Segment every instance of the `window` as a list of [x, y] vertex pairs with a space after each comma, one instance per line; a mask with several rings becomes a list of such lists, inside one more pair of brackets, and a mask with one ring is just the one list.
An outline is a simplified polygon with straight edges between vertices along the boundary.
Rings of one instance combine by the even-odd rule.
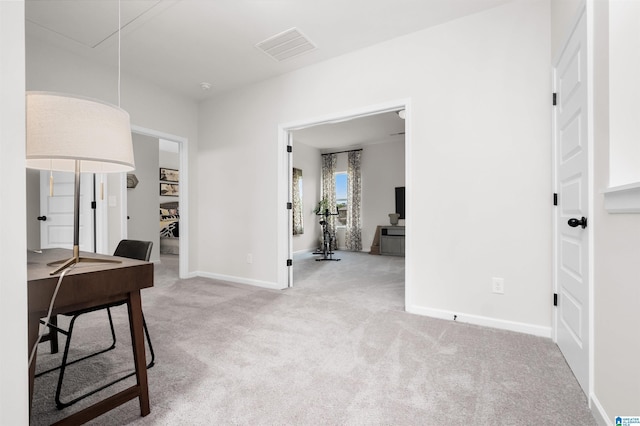
[[339, 226], [346, 226], [347, 220], [347, 186], [348, 178], [346, 172], [339, 172], [335, 174], [336, 201], [336, 205], [338, 212], [337, 222], [336, 225]]

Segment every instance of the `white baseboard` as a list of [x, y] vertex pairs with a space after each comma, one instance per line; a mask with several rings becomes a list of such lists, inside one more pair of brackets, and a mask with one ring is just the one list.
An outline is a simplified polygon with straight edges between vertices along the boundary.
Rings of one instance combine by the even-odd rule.
[[506, 330], [518, 332], [543, 337], [552, 338], [551, 327], [545, 327], [536, 325], [505, 320], [457, 312], [429, 308], [418, 306], [407, 306], [406, 311], [410, 313], [441, 319], [449, 320], [459, 322]]
[[590, 404], [591, 412], [596, 422], [600, 426], [613, 426], [613, 422], [607, 414], [596, 396], [592, 394], [590, 397]]
[[241, 284], [249, 285], [263, 288], [279, 290], [283, 288], [276, 283], [233, 276], [211, 273], [207, 272], [197, 271], [194, 276], [200, 277], [207, 278]]

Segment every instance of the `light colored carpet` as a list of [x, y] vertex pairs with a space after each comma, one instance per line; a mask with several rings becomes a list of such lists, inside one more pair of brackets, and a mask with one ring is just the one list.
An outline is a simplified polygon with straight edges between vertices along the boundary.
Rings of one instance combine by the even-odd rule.
[[[156, 353], [156, 365], [149, 370], [151, 414], [142, 419], [136, 399], [91, 422], [100, 425], [142, 424], [157, 425], [469, 425], [595, 425], [584, 396], [556, 346], [549, 339], [412, 315], [404, 312], [404, 259], [395, 257], [339, 252], [340, 262], [316, 262], [311, 254], [296, 256], [294, 266], [295, 287], [281, 292], [199, 278], [184, 280], [177, 279], [177, 256], [163, 256], [161, 265], [156, 265], [156, 286], [143, 292], [143, 307]], [[98, 380], [127, 370], [132, 364], [125, 308], [119, 308], [115, 316], [119, 341], [117, 350], [71, 367], [63, 393], [69, 396], [86, 385], [87, 380]], [[95, 397], [59, 412], [53, 402], [57, 373], [36, 379], [32, 424], [49, 424], [89, 404]], [[78, 325], [77, 345], [94, 346], [108, 344], [109, 332], [105, 314], [90, 314]], [[39, 345], [38, 371], [59, 362], [60, 356], [49, 355], [47, 343]], [[114, 393], [115, 386], [95, 396]]]

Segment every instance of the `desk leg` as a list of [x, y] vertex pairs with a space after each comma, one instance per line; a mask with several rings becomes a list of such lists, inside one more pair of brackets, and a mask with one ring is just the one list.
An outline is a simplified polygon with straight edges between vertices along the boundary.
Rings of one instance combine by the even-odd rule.
[[[37, 315], [29, 314], [28, 319], [28, 357], [30, 356], [34, 346], [37, 340], [39, 332], [39, 323], [40, 317]], [[29, 368], [29, 410], [31, 410], [31, 404], [33, 396], [34, 379], [36, 362], [37, 352], [36, 353]]]
[[150, 412], [150, 408], [148, 388], [145, 350], [143, 330], [143, 320], [141, 302], [141, 296], [139, 291], [129, 293], [128, 307], [134, 359], [137, 381], [140, 392], [140, 405], [141, 415], [146, 417]]

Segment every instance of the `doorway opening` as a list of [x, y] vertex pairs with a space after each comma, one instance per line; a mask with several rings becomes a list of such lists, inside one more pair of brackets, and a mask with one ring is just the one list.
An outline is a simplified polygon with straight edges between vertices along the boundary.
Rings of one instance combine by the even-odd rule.
[[[363, 194], [362, 252], [368, 253], [380, 225], [390, 225], [389, 214], [395, 213], [395, 187], [405, 188], [405, 212], [410, 213], [411, 187], [409, 166], [410, 152], [410, 103], [407, 99], [383, 105], [367, 107], [358, 110], [310, 120], [282, 125], [280, 129], [280, 147], [283, 154], [280, 160], [279, 193], [284, 205], [292, 200], [292, 177], [293, 168], [298, 166], [296, 156], [305, 155], [304, 152], [316, 152], [320, 164], [320, 154], [364, 149], [365, 153], [368, 145], [371, 152], [387, 144], [402, 147], [400, 179], [395, 182], [384, 182], [384, 176], [369, 175], [367, 179], [363, 176], [363, 187], [369, 184], [368, 195]], [[292, 264], [280, 268], [278, 277], [281, 288], [293, 287], [295, 262], [288, 262], [294, 259], [294, 254], [312, 249], [320, 232], [312, 216], [304, 219], [305, 236], [296, 235], [297, 240], [295, 246], [293, 238], [293, 223], [291, 210], [283, 210], [279, 217], [279, 256], [283, 261], [283, 265]], [[327, 137], [325, 146], [310, 146], [303, 144], [307, 134], [342, 131], [346, 134], [340, 139], [349, 140], [347, 128], [352, 127], [356, 133], [359, 124], [381, 121], [392, 116], [397, 119], [402, 110], [402, 129], [388, 132], [375, 138], [366, 138], [358, 140], [351, 135], [351, 142], [335, 143], [338, 138], [335, 134]], [[319, 173], [317, 168], [309, 167], [309, 173], [302, 168], [305, 183], [304, 210], [308, 215], [313, 210], [320, 197]], [[404, 281], [405, 289], [404, 304], [406, 307], [411, 284], [407, 279], [407, 271], [411, 261], [410, 239], [411, 225], [410, 220], [398, 225], [404, 225], [406, 237], [404, 241], [404, 262], [405, 266]], [[339, 237], [344, 238], [344, 230], [338, 229], [342, 236], [336, 232], [338, 244], [344, 246]], [[378, 197], [370, 190], [381, 184], [381, 189]], [[376, 197], [386, 201], [382, 201], [380, 206], [375, 206]], [[311, 190], [307, 197], [307, 188], [316, 188]], [[307, 237], [307, 222], [310, 233]], [[307, 241], [300, 246], [302, 239]], [[391, 188], [383, 189], [385, 184]], [[364, 154], [363, 165], [367, 158]]]
[[[157, 248], [156, 255], [157, 261], [166, 241], [168, 249], [179, 256], [179, 277], [185, 279], [188, 274], [189, 244], [189, 211], [188, 192], [189, 188], [188, 157], [188, 140], [185, 138], [132, 125], [132, 131], [134, 138], [134, 149], [136, 144], [154, 153], [153, 160], [150, 164], [140, 164], [140, 167], [145, 167], [149, 176], [151, 189], [145, 196], [152, 200], [142, 213], [142, 218], [133, 218], [129, 208], [129, 198], [138, 196], [128, 192], [136, 189], [127, 189], [126, 176], [122, 178], [121, 189], [122, 208], [121, 215], [124, 221], [122, 225], [122, 238], [135, 237], [135, 224], [147, 220], [152, 229], [154, 244]], [[165, 216], [173, 216], [170, 228], [174, 231], [174, 238], [168, 238], [162, 242], [160, 229], [161, 204], [167, 204], [167, 209], [172, 208]], [[162, 168], [167, 172], [162, 175]], [[136, 167], [138, 162], [136, 157]]]

